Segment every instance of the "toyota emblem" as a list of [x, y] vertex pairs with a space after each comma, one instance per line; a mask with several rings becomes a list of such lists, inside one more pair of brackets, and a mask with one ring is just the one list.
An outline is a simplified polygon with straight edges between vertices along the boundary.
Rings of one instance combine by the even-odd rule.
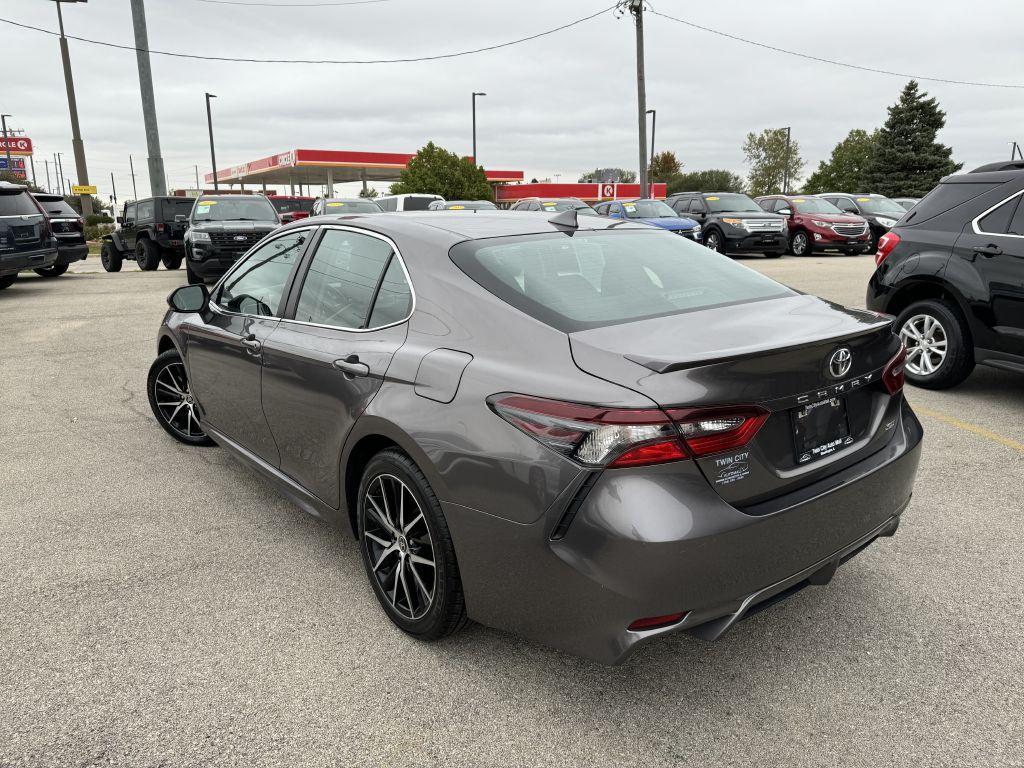
[[834, 351], [828, 361], [829, 372], [832, 377], [837, 379], [846, 376], [850, 371], [852, 364], [852, 353], [849, 348], [844, 347]]

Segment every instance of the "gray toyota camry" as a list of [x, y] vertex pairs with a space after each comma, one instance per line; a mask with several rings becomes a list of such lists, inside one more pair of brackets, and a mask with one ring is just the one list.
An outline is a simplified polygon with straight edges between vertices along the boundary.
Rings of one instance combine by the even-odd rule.
[[673, 233], [625, 221], [565, 213], [506, 212], [381, 214], [308, 218], [278, 229], [241, 259], [213, 288], [186, 285], [171, 293], [147, 387], [158, 423], [177, 440], [196, 445], [216, 443], [271, 480], [305, 511], [343, 523], [357, 537], [369, 582], [388, 618], [404, 631], [423, 640], [439, 639], [473, 620], [607, 663], [621, 663], [638, 644], [678, 630], [714, 640], [744, 618], [808, 586], [828, 583], [838, 566], [874, 541], [895, 532], [913, 491], [923, 429], [903, 397], [905, 353], [887, 316], [850, 309], [795, 291]]

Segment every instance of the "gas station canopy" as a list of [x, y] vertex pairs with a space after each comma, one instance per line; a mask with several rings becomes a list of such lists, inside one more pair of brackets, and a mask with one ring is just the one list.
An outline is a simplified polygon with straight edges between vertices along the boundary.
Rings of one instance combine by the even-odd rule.
[[[262, 185], [325, 185], [363, 181], [395, 182], [414, 154], [331, 150], [294, 149], [240, 165], [218, 170], [217, 179], [219, 184]], [[485, 170], [488, 180], [493, 183], [521, 182], [524, 178], [523, 171]], [[205, 174], [206, 184], [213, 184], [213, 173]]]

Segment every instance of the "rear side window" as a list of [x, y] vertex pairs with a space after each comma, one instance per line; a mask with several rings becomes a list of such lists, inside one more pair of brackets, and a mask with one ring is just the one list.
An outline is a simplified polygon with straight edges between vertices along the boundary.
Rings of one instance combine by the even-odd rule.
[[152, 200], [138, 203], [138, 219], [141, 221], [150, 221], [153, 219], [154, 209], [154, 202]]
[[[1018, 206], [1008, 228], [1008, 234], [1024, 236], [1024, 202], [1018, 203]], [[1024, 201], [1024, 196], [1017, 198], [1020, 200]]]
[[903, 220], [902, 224], [913, 224], [920, 223], [951, 210], [980, 196], [992, 190], [999, 185], [992, 183], [944, 183], [938, 185], [921, 200], [907, 215]]
[[390, 244], [378, 238], [346, 230], [327, 229], [324, 234], [311, 262], [301, 290], [295, 319], [304, 322], [349, 329], [366, 329], [369, 311], [381, 276], [394, 252]]
[[381, 282], [367, 326], [369, 328], [377, 328], [399, 322], [405, 319], [411, 311], [412, 297], [411, 290], [398, 256], [393, 256]]
[[994, 234], [1006, 234], [1012, 218], [1018, 206], [1021, 197], [1018, 195], [1003, 203], [989, 213], [979, 219], [978, 224], [978, 229], [982, 232]]
[[0, 216], [42, 215], [34, 201], [27, 192], [22, 191], [15, 193], [0, 193]]
[[452, 261], [470, 277], [500, 299], [535, 318], [566, 333], [703, 309], [794, 295], [792, 290], [723, 256], [667, 232], [634, 230], [558, 233], [469, 241], [455, 246], [451, 252]]

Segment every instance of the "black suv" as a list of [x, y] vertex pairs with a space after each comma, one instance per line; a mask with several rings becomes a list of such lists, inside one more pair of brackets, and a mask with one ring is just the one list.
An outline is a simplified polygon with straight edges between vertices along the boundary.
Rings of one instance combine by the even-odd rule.
[[56, 262], [50, 267], [35, 268], [35, 272], [44, 277], [56, 277], [65, 273], [72, 262], [87, 259], [88, 249], [84, 231], [84, 221], [80, 214], [71, 207], [62, 195], [43, 193], [32, 193], [42, 209], [58, 242], [58, 254]]
[[763, 253], [767, 258], [777, 258], [787, 251], [788, 245], [788, 228], [785, 216], [764, 211], [755, 201], [745, 194], [724, 192], [718, 193], [687, 192], [671, 195], [665, 202], [679, 214], [696, 220], [702, 227], [704, 245], [723, 254], [753, 252]]
[[116, 218], [120, 228], [113, 233], [104, 236], [101, 248], [101, 264], [107, 272], [119, 272], [124, 259], [135, 259], [142, 270], [149, 271], [156, 270], [162, 262], [166, 269], [179, 269], [184, 253], [183, 249], [184, 221], [192, 207], [192, 198], [168, 196], [151, 198], [125, 203], [122, 215]]
[[898, 316], [897, 326], [908, 351], [906, 377], [919, 386], [934, 389], [950, 388], [964, 380], [978, 363], [1024, 373], [1024, 165], [1024, 161], [985, 165], [969, 173], [946, 177], [880, 240], [876, 258], [877, 269], [870, 279], [867, 295], [868, 308]]
[[51, 269], [57, 260], [57, 242], [42, 208], [25, 186], [0, 181], [0, 289], [7, 288], [15, 282], [20, 271], [27, 269]]
[[814, 196], [824, 199], [837, 207], [845, 213], [857, 215], [867, 220], [871, 236], [868, 252], [876, 251], [878, 240], [894, 226], [897, 221], [906, 213], [906, 209], [898, 203], [884, 196], [876, 194], [823, 193]]
[[197, 199], [188, 219], [188, 228], [185, 235], [186, 268], [189, 283], [212, 282], [220, 277], [248, 250], [270, 232], [279, 226], [280, 220], [274, 207], [264, 195], [230, 195], [204, 196]]

